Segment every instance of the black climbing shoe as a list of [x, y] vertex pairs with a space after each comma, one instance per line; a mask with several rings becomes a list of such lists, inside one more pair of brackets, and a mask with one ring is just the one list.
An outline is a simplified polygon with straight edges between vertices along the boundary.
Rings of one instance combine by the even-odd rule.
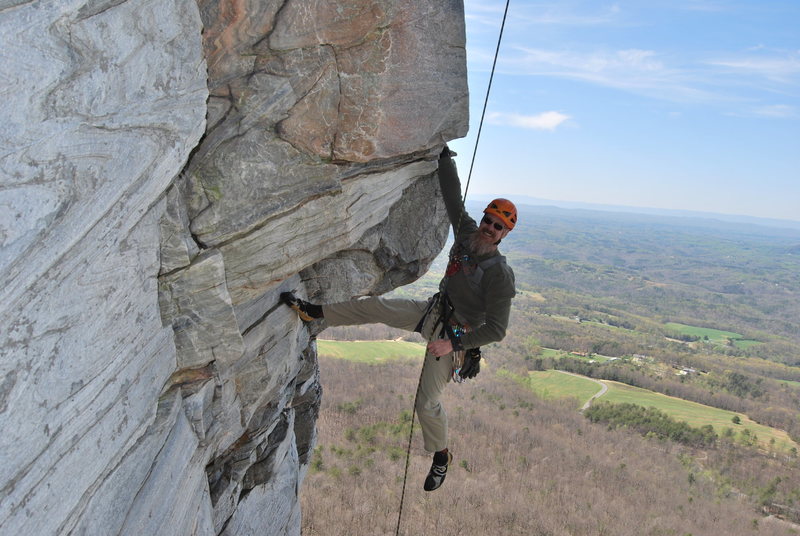
[[433, 462], [424, 484], [424, 491], [432, 491], [438, 489], [444, 482], [449, 464], [452, 462], [453, 458], [452, 454], [448, 451], [448, 453], [436, 452], [433, 457]]
[[292, 292], [284, 292], [280, 294], [280, 300], [285, 304], [297, 312], [301, 319], [306, 322], [310, 322], [323, 317], [322, 309], [321, 306], [309, 303], [296, 297]]

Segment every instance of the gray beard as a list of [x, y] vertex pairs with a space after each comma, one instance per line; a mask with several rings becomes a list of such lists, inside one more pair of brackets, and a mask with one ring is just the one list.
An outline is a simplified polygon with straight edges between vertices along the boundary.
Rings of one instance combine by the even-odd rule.
[[478, 229], [469, 236], [469, 248], [472, 253], [477, 256], [483, 256], [493, 252], [497, 249], [496, 245], [491, 243], [487, 243], [480, 238]]

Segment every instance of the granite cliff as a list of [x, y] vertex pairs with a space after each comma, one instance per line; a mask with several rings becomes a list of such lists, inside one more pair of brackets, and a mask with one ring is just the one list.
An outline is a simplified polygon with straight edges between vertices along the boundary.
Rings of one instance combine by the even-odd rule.
[[445, 214], [437, 196], [436, 157], [443, 142], [467, 133], [467, 99], [463, 8], [460, 1], [388, 0], [66, 0], [59, 2], [0, 0], [0, 108], [0, 352], [0, 534], [300, 534], [298, 494], [312, 445], [321, 392], [314, 341], [319, 325], [304, 326], [276, 297], [286, 289], [324, 302], [385, 292], [421, 276], [443, 245], [446, 232]]

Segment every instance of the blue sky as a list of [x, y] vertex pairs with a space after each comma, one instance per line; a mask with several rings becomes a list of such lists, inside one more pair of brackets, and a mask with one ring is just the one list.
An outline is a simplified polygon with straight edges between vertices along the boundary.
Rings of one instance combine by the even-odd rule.
[[[700, 211], [783, 219], [800, 220], [800, 1], [646, 0], [625, 2], [512, 0], [468, 195], [523, 195], [552, 200]], [[501, 0], [465, 0], [467, 27], [467, 55], [471, 103], [470, 134], [466, 139], [453, 141], [462, 182], [466, 181], [505, 2]]]

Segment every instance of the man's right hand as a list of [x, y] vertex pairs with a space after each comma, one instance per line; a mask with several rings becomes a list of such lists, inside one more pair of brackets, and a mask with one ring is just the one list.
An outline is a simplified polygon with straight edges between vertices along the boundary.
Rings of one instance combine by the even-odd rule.
[[450, 150], [447, 144], [445, 144], [443, 149], [441, 153], [440, 154], [439, 158], [452, 157], [456, 156], [458, 155], [454, 151]]
[[449, 339], [438, 339], [428, 343], [427, 348], [428, 353], [429, 353], [438, 359], [439, 358], [453, 352], [453, 348], [452, 343]]

